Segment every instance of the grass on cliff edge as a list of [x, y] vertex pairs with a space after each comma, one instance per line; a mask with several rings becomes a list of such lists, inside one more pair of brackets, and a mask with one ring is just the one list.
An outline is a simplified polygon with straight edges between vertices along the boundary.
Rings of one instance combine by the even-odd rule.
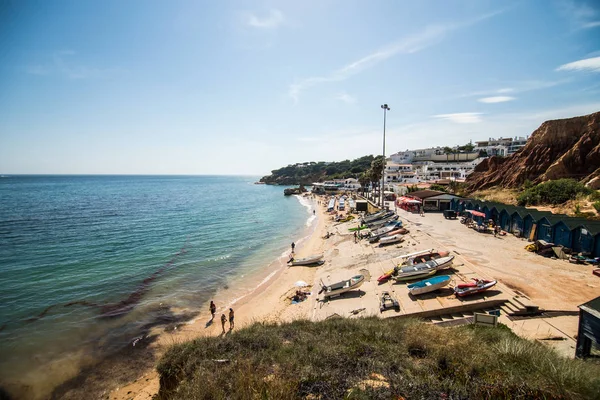
[[600, 364], [563, 358], [542, 344], [519, 338], [504, 326], [493, 328], [470, 326], [442, 328], [412, 320], [366, 318], [362, 319], [335, 319], [319, 322], [298, 321], [281, 325], [258, 323], [223, 337], [208, 337], [173, 346], [163, 357], [158, 365], [161, 387], [158, 399], [386, 399], [407, 398], [486, 399], [490, 398], [585, 399], [598, 398], [600, 391]]

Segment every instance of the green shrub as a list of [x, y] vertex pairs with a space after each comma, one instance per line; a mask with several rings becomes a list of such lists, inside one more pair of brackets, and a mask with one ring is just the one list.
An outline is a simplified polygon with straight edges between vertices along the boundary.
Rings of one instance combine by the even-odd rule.
[[518, 204], [522, 206], [528, 205], [547, 204], [556, 205], [564, 203], [569, 200], [576, 199], [578, 195], [588, 195], [592, 194], [592, 190], [586, 187], [581, 183], [573, 179], [560, 179], [542, 183], [525, 190], [517, 198]]
[[[176, 399], [374, 399], [409, 398], [488, 399], [492, 398], [579, 399], [594, 399], [600, 391], [600, 366], [589, 362], [564, 358], [541, 343], [520, 338], [506, 327], [491, 328], [471, 325], [453, 328], [443, 328], [412, 320], [392, 318], [383, 320], [378, 318], [346, 319], [339, 318], [319, 322], [299, 321], [279, 325], [259, 323], [224, 336], [201, 338], [189, 343], [174, 346], [163, 356], [158, 365], [161, 385], [157, 400]], [[373, 380], [385, 383], [372, 385]]]
[[600, 201], [597, 201], [593, 203], [593, 206], [597, 212], [598, 213], [600, 214]]
[[429, 188], [429, 190], [434, 190], [438, 191], [447, 192], [447, 187], [443, 185], [437, 184], [431, 184]]

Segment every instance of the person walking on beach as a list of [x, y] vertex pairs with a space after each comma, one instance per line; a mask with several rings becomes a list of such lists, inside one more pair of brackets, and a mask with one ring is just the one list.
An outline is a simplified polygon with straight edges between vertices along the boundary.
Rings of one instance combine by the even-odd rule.
[[225, 333], [225, 326], [227, 319], [225, 314], [222, 314], [221, 317], [222, 328], [222, 332]]
[[357, 243], [358, 233], [357, 231], [354, 231], [354, 243]]
[[230, 330], [232, 330], [234, 327], [234, 312], [232, 308], [230, 308], [229, 315]]
[[295, 245], [294, 241], [293, 243], [292, 241], [291, 246], [292, 253], [294, 253]]
[[216, 306], [212, 300], [211, 300], [209, 308], [210, 308], [211, 317], [211, 321], [213, 321], [215, 316], [216, 310]]

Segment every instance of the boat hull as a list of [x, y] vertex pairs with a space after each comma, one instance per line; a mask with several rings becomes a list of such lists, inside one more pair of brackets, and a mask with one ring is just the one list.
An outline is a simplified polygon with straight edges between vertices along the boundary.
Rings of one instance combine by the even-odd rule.
[[324, 298], [327, 298], [337, 296], [352, 290], [358, 289], [363, 284], [365, 279], [363, 275], [358, 275], [348, 280], [342, 281], [332, 285], [323, 285], [321, 290], [324, 294]]
[[429, 279], [409, 285], [408, 286], [409, 292], [413, 295], [418, 295], [428, 293], [442, 288], [446, 286], [450, 283], [451, 277], [446, 275], [438, 277]]
[[486, 281], [482, 284], [465, 284], [459, 285], [454, 288], [455, 295], [459, 297], [463, 297], [483, 292], [487, 290], [496, 285], [497, 281], [493, 280], [494, 281]]

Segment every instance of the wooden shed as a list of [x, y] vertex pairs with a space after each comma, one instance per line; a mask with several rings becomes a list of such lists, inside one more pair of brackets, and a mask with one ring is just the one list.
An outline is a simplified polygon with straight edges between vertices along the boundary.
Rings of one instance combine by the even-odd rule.
[[600, 357], [600, 297], [599, 297], [579, 306], [580, 311], [576, 350], [576, 357], [583, 358], [592, 356], [595, 357]]

